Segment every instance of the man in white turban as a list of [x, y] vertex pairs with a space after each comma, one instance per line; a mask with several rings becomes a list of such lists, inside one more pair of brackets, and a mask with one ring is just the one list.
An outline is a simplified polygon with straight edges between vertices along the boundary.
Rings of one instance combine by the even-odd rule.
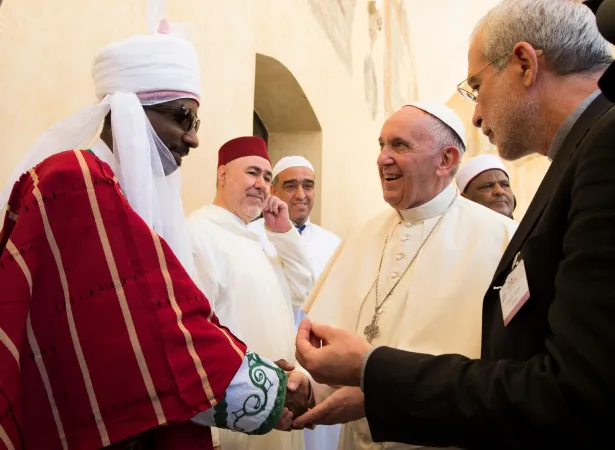
[[[480, 356], [482, 299], [501, 256], [516, 228], [514, 221], [461, 197], [452, 183], [455, 172], [465, 148], [465, 130], [459, 117], [444, 105], [433, 102], [418, 102], [400, 109], [385, 122], [379, 137], [380, 152], [377, 163], [384, 199], [391, 207], [390, 212], [378, 215], [350, 233], [341, 245], [302, 308], [314, 322], [334, 326], [365, 337], [372, 344], [433, 354], [456, 353], [473, 357]], [[342, 426], [339, 449], [367, 450], [382, 448], [382, 444], [373, 444], [367, 420], [362, 419]], [[323, 401], [332, 392], [328, 386], [315, 385], [316, 400], [323, 403], [311, 411], [317, 412], [363, 394], [360, 389], [342, 388]], [[388, 443], [386, 448], [405, 449], [408, 445]], [[306, 423], [298, 419], [296, 425]]]
[[[272, 362], [252, 352], [217, 320], [208, 301], [189, 276], [191, 255], [188, 249], [179, 190], [179, 164], [196, 145], [199, 122], [196, 113], [201, 94], [198, 58], [192, 45], [178, 37], [158, 33], [133, 37], [105, 48], [95, 58], [93, 76], [99, 102], [58, 123], [45, 132], [18, 168], [0, 199], [0, 206], [8, 205], [0, 240], [0, 368], [0, 441], [6, 448], [138, 448], [152, 441], [156, 449], [212, 448], [210, 425], [250, 434], [265, 434], [275, 426], [289, 428], [291, 414], [307, 410], [309, 393], [307, 378], [295, 372], [289, 376]], [[102, 132], [89, 151], [77, 150], [92, 143], [102, 123]]]
[[504, 164], [501, 159], [494, 155], [486, 154], [481, 154], [472, 158], [462, 165], [456, 176], [456, 183], [462, 196], [508, 217], [512, 219], [514, 210], [516, 205], [516, 201], [510, 183], [510, 176]]

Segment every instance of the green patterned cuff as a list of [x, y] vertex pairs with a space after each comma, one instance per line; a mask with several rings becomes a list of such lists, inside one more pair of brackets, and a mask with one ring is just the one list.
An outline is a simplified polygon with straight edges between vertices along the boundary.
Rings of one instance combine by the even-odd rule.
[[285, 401], [287, 384], [287, 375], [283, 370], [276, 366], [272, 367], [268, 366], [274, 370], [278, 376], [279, 382], [276, 398], [271, 412], [269, 416], [258, 429], [248, 434], [259, 435], [265, 434], [274, 429], [275, 426], [279, 421], [284, 410]]
[[287, 374], [271, 361], [263, 358], [253, 352], [247, 352], [243, 362], [227, 389], [223, 398], [218, 404], [194, 417], [192, 421], [201, 425], [215, 427], [248, 434], [260, 435], [270, 432], [279, 421], [283, 413], [286, 398], [287, 380]]

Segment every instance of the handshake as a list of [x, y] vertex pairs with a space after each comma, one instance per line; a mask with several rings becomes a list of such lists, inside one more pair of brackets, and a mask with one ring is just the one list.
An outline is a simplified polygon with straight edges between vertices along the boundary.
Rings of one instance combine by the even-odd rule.
[[288, 378], [285, 402], [285, 408], [283, 413], [275, 428], [279, 430], [288, 431], [292, 429], [293, 420], [303, 415], [315, 406], [315, 401], [309, 378], [302, 372], [296, 371], [294, 366], [285, 360], [274, 361], [276, 365], [288, 373]]
[[335, 391], [316, 406], [310, 379], [302, 372], [295, 370], [294, 366], [284, 360], [275, 361], [277, 365], [288, 373], [287, 391], [284, 411], [275, 429], [288, 431], [294, 429], [312, 428], [317, 424], [328, 425], [351, 422], [365, 417], [364, 396], [360, 387], [362, 366], [372, 346], [361, 337], [329, 326], [313, 324], [309, 319], [304, 319], [299, 328], [296, 341], [296, 359], [311, 375], [316, 382], [338, 387]]

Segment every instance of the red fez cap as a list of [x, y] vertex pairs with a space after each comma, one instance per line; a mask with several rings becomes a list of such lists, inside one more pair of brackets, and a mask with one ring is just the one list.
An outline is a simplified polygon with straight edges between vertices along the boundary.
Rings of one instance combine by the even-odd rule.
[[258, 156], [270, 161], [269, 155], [268, 155], [266, 142], [261, 137], [248, 136], [240, 137], [230, 140], [221, 147], [218, 153], [218, 167], [225, 165], [236, 159], [247, 156]]

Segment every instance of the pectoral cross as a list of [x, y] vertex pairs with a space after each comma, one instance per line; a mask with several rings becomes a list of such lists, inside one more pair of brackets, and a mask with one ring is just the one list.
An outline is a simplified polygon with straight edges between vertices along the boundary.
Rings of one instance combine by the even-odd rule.
[[371, 322], [368, 326], [365, 327], [364, 332], [365, 337], [367, 341], [371, 344], [373, 339], [379, 334], [379, 326], [376, 324], [378, 316], [378, 312], [375, 312]]

